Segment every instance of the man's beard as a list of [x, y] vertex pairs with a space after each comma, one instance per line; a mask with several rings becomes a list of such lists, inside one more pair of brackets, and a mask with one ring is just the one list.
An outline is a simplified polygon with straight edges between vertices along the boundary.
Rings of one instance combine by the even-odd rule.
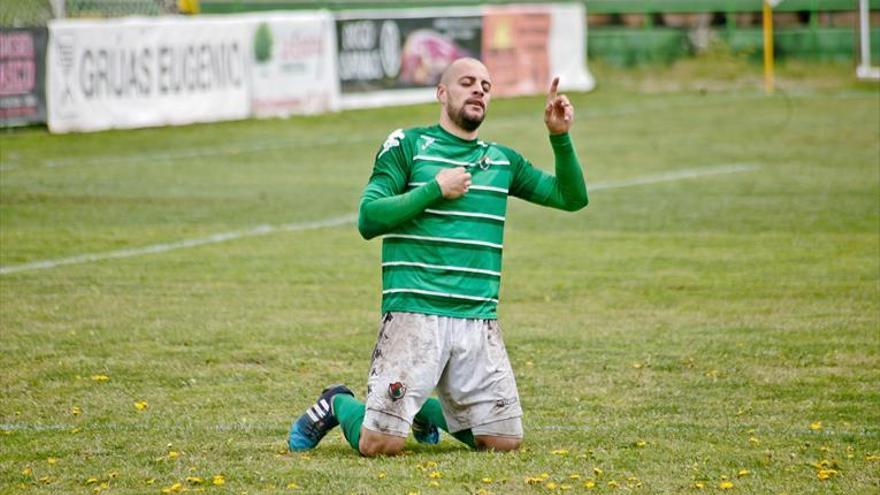
[[471, 132], [478, 129], [485, 117], [485, 110], [484, 108], [483, 113], [478, 116], [469, 116], [466, 112], [467, 103], [459, 108], [457, 112], [451, 110], [448, 106], [446, 110], [448, 115], [453, 122], [462, 129], [468, 132]]

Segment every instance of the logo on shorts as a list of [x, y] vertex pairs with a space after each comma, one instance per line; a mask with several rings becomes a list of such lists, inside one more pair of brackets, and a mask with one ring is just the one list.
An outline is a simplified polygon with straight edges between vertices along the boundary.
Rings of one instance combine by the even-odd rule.
[[406, 393], [406, 387], [403, 383], [399, 382], [390, 383], [388, 392], [390, 397], [394, 401], [401, 399]]

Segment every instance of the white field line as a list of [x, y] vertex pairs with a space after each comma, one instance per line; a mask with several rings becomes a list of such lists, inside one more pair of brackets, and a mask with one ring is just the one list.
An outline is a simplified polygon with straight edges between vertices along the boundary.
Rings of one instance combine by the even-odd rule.
[[[263, 225], [244, 230], [215, 234], [207, 237], [106, 252], [79, 255], [65, 258], [39, 261], [17, 265], [0, 267], [0, 275], [55, 268], [61, 266], [87, 263], [115, 259], [126, 258], [218, 243], [245, 238], [265, 235], [278, 232], [296, 232], [338, 226], [355, 222], [357, 217], [354, 213], [320, 220], [280, 225]], [[758, 165], [746, 164], [727, 164], [717, 166], [679, 170], [618, 181], [598, 183], [588, 187], [592, 191], [603, 190], [659, 183], [700, 177], [753, 171], [758, 169]]]
[[55, 268], [61, 266], [132, 257], [149, 254], [161, 253], [174, 250], [224, 242], [244, 238], [260, 236], [280, 232], [293, 232], [338, 226], [350, 223], [356, 220], [356, 215], [350, 214], [316, 221], [276, 225], [263, 225], [244, 230], [215, 234], [207, 237], [153, 245], [137, 248], [125, 249], [101, 253], [86, 254], [65, 258], [40, 261], [18, 265], [0, 267], [0, 275], [9, 274], [19, 272]]

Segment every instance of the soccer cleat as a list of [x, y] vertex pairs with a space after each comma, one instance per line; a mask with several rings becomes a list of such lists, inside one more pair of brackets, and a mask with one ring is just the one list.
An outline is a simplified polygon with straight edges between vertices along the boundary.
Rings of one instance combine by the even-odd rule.
[[417, 442], [423, 444], [436, 445], [439, 441], [440, 435], [439, 430], [436, 425], [414, 419], [412, 426], [413, 435]]
[[339, 424], [333, 413], [332, 402], [334, 396], [341, 393], [353, 396], [353, 392], [344, 385], [338, 384], [324, 389], [315, 404], [309, 407], [291, 426], [288, 441], [290, 451], [300, 451], [314, 448], [327, 433]]

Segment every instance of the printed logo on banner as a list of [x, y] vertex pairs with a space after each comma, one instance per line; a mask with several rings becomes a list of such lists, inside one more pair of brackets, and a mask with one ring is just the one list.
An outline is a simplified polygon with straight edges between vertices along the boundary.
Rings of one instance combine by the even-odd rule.
[[10, 29], [0, 28], [0, 126], [21, 125], [45, 121], [45, 60], [47, 32], [45, 28], [14, 28]]
[[74, 102], [72, 77], [75, 61], [75, 41], [76, 39], [74, 35], [62, 35], [57, 38], [56, 46], [58, 53], [58, 59], [61, 65], [62, 73], [61, 100], [60, 98], [62, 112], [70, 107]]
[[386, 89], [433, 87], [439, 80], [440, 74], [454, 59], [467, 56], [479, 57], [481, 52], [482, 34], [482, 20], [479, 15], [474, 16], [378, 19], [337, 20], [339, 78], [342, 82], [343, 93], [365, 92]]

